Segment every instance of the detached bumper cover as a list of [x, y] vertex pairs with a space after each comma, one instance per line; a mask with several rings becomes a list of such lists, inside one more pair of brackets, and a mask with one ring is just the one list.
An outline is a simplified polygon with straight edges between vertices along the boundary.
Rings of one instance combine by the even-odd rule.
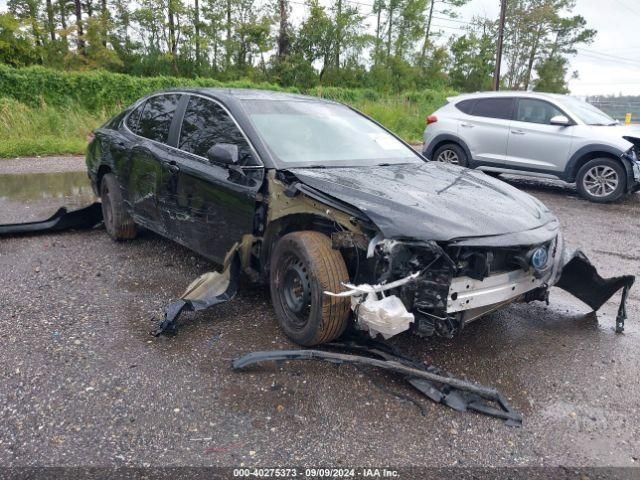
[[0, 225], [0, 236], [11, 236], [37, 234], [56, 232], [75, 229], [88, 229], [92, 228], [102, 221], [102, 212], [100, 203], [94, 203], [86, 207], [72, 211], [67, 211], [66, 207], [62, 207], [46, 220], [32, 222]]
[[627, 317], [626, 310], [626, 302], [630, 289], [635, 281], [635, 276], [629, 275], [614, 277], [606, 279], [600, 276], [596, 269], [581, 251], [577, 250], [569, 254], [558, 281], [554, 285], [572, 294], [595, 311], [600, 309], [616, 292], [622, 289], [622, 296], [616, 320], [616, 332], [621, 333], [624, 329], [624, 323]]

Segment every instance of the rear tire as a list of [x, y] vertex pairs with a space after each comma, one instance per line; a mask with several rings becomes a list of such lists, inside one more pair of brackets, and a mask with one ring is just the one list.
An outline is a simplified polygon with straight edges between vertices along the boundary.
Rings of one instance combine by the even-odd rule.
[[323, 291], [338, 292], [343, 290], [341, 283], [349, 281], [349, 275], [344, 261], [339, 251], [332, 249], [331, 240], [324, 234], [312, 231], [302, 231], [288, 234], [281, 238], [277, 244], [271, 257], [270, 268], [270, 287], [272, 302], [280, 325], [286, 335], [297, 344], [311, 346], [331, 341], [342, 335], [349, 321], [350, 309], [350, 299], [325, 295]]
[[601, 203], [608, 203], [616, 201], [624, 195], [626, 188], [627, 178], [626, 173], [623, 167], [618, 161], [608, 158], [596, 158], [588, 162], [580, 168], [576, 177], [576, 183], [577, 189], [582, 197], [592, 202]]
[[103, 218], [106, 230], [110, 237], [116, 241], [132, 239], [137, 236], [137, 228], [132, 218], [127, 212], [123, 201], [120, 187], [115, 175], [111, 173], [106, 173], [102, 179], [100, 185]]
[[438, 162], [458, 165], [464, 167], [468, 167], [468, 159], [466, 153], [459, 145], [452, 143], [447, 143], [438, 148], [434, 153], [432, 160]]

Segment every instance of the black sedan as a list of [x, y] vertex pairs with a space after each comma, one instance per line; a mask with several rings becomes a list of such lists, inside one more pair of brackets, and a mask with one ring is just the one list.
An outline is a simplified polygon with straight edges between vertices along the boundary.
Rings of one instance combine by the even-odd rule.
[[[96, 130], [87, 152], [87, 165], [94, 189], [101, 198], [105, 227], [114, 240], [133, 239], [141, 226], [180, 243], [223, 266], [225, 272], [195, 281], [169, 316], [172, 321], [183, 307], [202, 308], [231, 298], [238, 273], [269, 284], [273, 305], [284, 332], [298, 344], [312, 345], [334, 340], [352, 320], [357, 327], [387, 338], [406, 330], [422, 335], [454, 336], [470, 321], [516, 301], [547, 300], [548, 288], [557, 283], [596, 310], [621, 287], [627, 292], [634, 277], [603, 280], [580, 252], [566, 252], [556, 217], [536, 199], [494, 178], [460, 167], [426, 162], [419, 153], [374, 121], [344, 105], [312, 97], [252, 90], [203, 89], [197, 90], [177, 89], [155, 93], [143, 98]], [[619, 313], [619, 329], [624, 319], [624, 301]]]

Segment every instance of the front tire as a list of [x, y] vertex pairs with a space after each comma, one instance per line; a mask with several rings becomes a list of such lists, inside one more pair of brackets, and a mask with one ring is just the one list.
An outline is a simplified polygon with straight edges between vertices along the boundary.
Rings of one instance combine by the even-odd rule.
[[350, 299], [324, 295], [324, 291], [338, 292], [343, 290], [342, 282], [349, 282], [348, 270], [339, 251], [333, 249], [329, 237], [321, 233], [312, 231], [302, 231], [288, 234], [279, 240], [271, 257], [270, 268], [270, 287], [272, 302], [280, 325], [286, 335], [297, 344], [311, 346], [331, 341], [342, 335], [348, 323], [350, 311]]
[[618, 161], [607, 158], [597, 158], [591, 160], [581, 167], [577, 174], [576, 181], [577, 190], [583, 198], [596, 203], [607, 203], [616, 201], [624, 195], [627, 180], [626, 173], [622, 165]]
[[442, 163], [455, 164], [464, 167], [468, 167], [468, 159], [466, 153], [459, 145], [452, 143], [448, 143], [439, 147], [434, 153], [432, 160]]
[[137, 228], [132, 218], [127, 212], [123, 201], [120, 187], [118, 181], [113, 173], [106, 173], [102, 179], [100, 185], [103, 219], [107, 232], [112, 239], [116, 241], [131, 239], [137, 237]]

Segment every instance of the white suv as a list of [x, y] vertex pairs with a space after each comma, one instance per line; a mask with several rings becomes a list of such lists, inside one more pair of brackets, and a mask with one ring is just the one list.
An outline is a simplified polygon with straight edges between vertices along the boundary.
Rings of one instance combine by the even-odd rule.
[[423, 154], [430, 159], [482, 170], [492, 174], [509, 173], [556, 177], [570, 183], [575, 182], [581, 195], [594, 202], [612, 202], [626, 194], [640, 189], [640, 130], [622, 126], [616, 121], [592, 105], [570, 96], [532, 92], [485, 92], [449, 98], [447, 104], [428, 117], [424, 137]]

